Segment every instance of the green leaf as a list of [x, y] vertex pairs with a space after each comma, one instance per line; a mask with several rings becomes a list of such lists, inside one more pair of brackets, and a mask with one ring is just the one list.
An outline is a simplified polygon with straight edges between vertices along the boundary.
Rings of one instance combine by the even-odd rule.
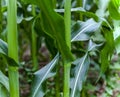
[[[5, 60], [4, 61], [4, 63], [8, 63], [8, 65], [15, 66], [19, 67], [18, 66], [18, 65], [13, 59], [8, 56], [8, 50], [7, 43], [0, 39], [0, 53], [1, 59]], [[1, 61], [2, 61], [3, 60], [1, 60]]]
[[120, 20], [120, 0], [110, 0], [109, 7], [108, 6], [109, 12], [111, 17], [116, 20]]
[[[76, 7], [78, 8], [71, 8], [71, 12], [78, 13], [82, 14], [88, 17], [95, 19], [97, 22], [99, 18], [99, 17], [93, 13], [91, 12], [86, 11], [85, 9], [81, 7]], [[60, 13], [64, 13], [64, 9], [55, 9], [56, 12]]]
[[8, 54], [8, 50], [7, 43], [0, 39], [0, 52], [7, 55]]
[[4, 86], [7, 90], [8, 92], [9, 90], [9, 81], [7, 77], [0, 71], [0, 84]]
[[106, 11], [108, 7], [109, 0], [98, 0], [98, 10], [96, 12], [97, 16], [102, 17], [106, 16]]
[[53, 60], [48, 64], [44, 67], [36, 72], [35, 73], [35, 77], [32, 89], [31, 93], [31, 97], [44, 97], [41, 95], [44, 95], [44, 91], [43, 93], [42, 88], [41, 86], [44, 81], [48, 78], [56, 74], [54, 73], [52, 73], [51, 70], [53, 69], [59, 58], [59, 54], [57, 54]]
[[42, 27], [45, 33], [52, 37], [54, 40], [55, 38], [56, 44], [57, 45], [59, 50], [62, 55], [63, 59], [69, 62], [69, 61], [73, 61], [74, 59], [72, 54], [68, 46], [67, 47], [67, 42], [65, 40], [65, 28], [64, 21], [63, 17], [56, 13], [53, 9], [52, 2], [49, 0], [27, 0], [24, 2], [31, 3], [35, 4], [39, 6], [41, 10], [41, 17]]
[[114, 20], [113, 22], [114, 28], [113, 35], [114, 35], [115, 47], [118, 55], [120, 52], [120, 21], [119, 20]]
[[95, 43], [91, 40], [89, 40], [88, 49], [87, 51], [90, 51], [88, 52], [97, 50], [97, 48], [102, 46], [104, 44], [102, 43], [97, 44]]
[[113, 54], [114, 48], [114, 44], [113, 31], [110, 29], [106, 27], [103, 27], [102, 32], [103, 30], [103, 34], [106, 40], [103, 48], [101, 51], [100, 55], [101, 63], [101, 73], [104, 73], [107, 69], [110, 64], [109, 62], [110, 62], [112, 54]]
[[90, 62], [90, 60], [88, 56], [88, 53], [86, 53], [82, 58], [78, 59], [74, 62], [72, 63], [76, 65], [74, 69], [73, 67], [73, 77], [71, 79], [71, 85], [70, 83], [71, 87], [70, 86], [71, 89], [71, 97], [80, 97], [80, 92], [82, 88], [82, 84], [84, 80], [85, 82], [85, 77], [87, 76], [85, 76], [89, 66]]
[[3, 85], [0, 84], [0, 97], [9, 97], [9, 93], [8, 92]]
[[72, 28], [72, 36], [71, 40], [72, 42], [77, 41], [84, 41], [89, 40], [91, 36], [93, 33], [94, 32], [99, 29], [99, 28], [101, 24], [102, 23], [98, 23], [93, 20], [94, 19], [90, 19], [85, 22], [77, 21], [77, 22]]

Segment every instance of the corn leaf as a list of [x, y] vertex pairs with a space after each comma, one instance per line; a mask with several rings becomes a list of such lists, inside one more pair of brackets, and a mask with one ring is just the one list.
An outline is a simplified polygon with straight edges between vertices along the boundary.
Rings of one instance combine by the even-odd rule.
[[120, 7], [119, 9], [120, 4], [120, 0], [110, 0], [108, 9], [109, 9], [110, 16], [114, 19], [116, 20], [120, 20]]
[[85, 75], [88, 69], [90, 62], [90, 60], [88, 54], [87, 52], [82, 58], [78, 59], [72, 63], [76, 65], [74, 69], [73, 67], [73, 72], [72, 76], [73, 76], [71, 79], [71, 88], [70, 86], [71, 90], [71, 96], [69, 97], [80, 97], [80, 92], [82, 88], [82, 84], [84, 80], [85, 82]]
[[0, 97], [9, 97], [9, 94], [5, 87], [1, 84], [0, 85]]
[[[85, 16], [95, 19], [97, 22], [99, 18], [99, 17], [93, 13], [91, 12], [86, 11], [85, 9], [81, 7], [76, 7], [78, 8], [71, 8], [71, 12], [74, 13], [79, 13], [84, 15]], [[60, 13], [64, 13], [65, 10], [63, 9], [55, 9], [56, 12]]]
[[0, 39], [0, 53], [1, 61], [5, 60], [4, 61], [4, 63], [8, 63], [6, 64], [13, 66], [18, 66], [18, 65], [13, 59], [8, 56], [8, 50], [7, 43]]
[[102, 50], [101, 51], [100, 55], [101, 61], [101, 73], [104, 73], [107, 69], [110, 63], [109, 63], [111, 59], [112, 53], [113, 55], [114, 48], [114, 44], [113, 31], [110, 29], [106, 27], [103, 27], [103, 31], [102, 29], [105, 39], [106, 39], [106, 41]]
[[52, 73], [51, 70], [53, 69], [59, 58], [59, 54], [57, 54], [53, 60], [48, 64], [44, 67], [36, 72], [35, 73], [35, 78], [31, 92], [31, 97], [43, 97], [44, 93], [41, 86], [44, 81], [48, 78], [56, 74], [54, 73]]
[[77, 22], [72, 28], [72, 38], [71, 36], [72, 40], [71, 38], [72, 43], [74, 41], [84, 41], [89, 40], [91, 36], [93, 33], [94, 32], [99, 29], [99, 28], [101, 24], [102, 23], [98, 23], [93, 20], [94, 19], [90, 19], [85, 22], [83, 22], [77, 21]]
[[45, 33], [52, 37], [54, 40], [55, 38], [56, 44], [57, 45], [59, 50], [62, 55], [63, 59], [69, 62], [69, 61], [73, 61], [74, 59], [70, 50], [67, 45], [67, 42], [65, 40], [65, 28], [64, 21], [63, 17], [56, 13], [53, 9], [52, 2], [49, 0], [33, 0], [35, 1], [31, 0], [25, 0], [25, 2], [30, 3], [31, 3], [35, 4], [39, 6], [41, 10], [41, 17], [42, 23], [42, 27]]
[[9, 81], [7, 77], [0, 71], [0, 84], [2, 84], [7, 90], [8, 92], [9, 90]]
[[120, 20], [116, 20], [118, 21], [114, 20], [113, 23], [114, 27], [113, 36], [114, 34], [115, 47], [118, 55], [120, 52], [120, 31], [119, 33], [120, 29], [120, 25], [119, 27], [120, 23]]

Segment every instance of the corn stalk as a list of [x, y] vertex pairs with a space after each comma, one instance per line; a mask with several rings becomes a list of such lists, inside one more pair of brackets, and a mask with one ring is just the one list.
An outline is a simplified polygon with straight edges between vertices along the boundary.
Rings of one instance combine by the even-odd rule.
[[[12, 58], [13, 59], [18, 63], [18, 48], [17, 33], [17, 24], [16, 19], [17, 21], [17, 15], [16, 17], [17, 13], [17, 0], [8, 0], [8, 15], [7, 19], [8, 25], [8, 56]], [[10, 93], [10, 97], [19, 97], [19, 82], [18, 78], [19, 76], [18, 71], [18, 67], [14, 67], [9, 65], [8, 68], [9, 77]]]

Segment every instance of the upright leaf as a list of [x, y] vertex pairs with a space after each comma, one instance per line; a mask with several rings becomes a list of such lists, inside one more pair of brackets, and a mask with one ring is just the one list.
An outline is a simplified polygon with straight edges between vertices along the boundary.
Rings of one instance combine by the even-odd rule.
[[110, 63], [109, 63], [114, 50], [114, 44], [113, 31], [110, 29], [106, 27], [105, 26], [102, 30], [105, 38], [106, 39], [103, 49], [102, 49], [100, 54], [101, 64], [101, 73], [104, 73], [107, 69]]
[[14, 61], [16, 60], [14, 60], [10, 57], [8, 55], [8, 48], [7, 43], [0, 39], [0, 55], [4, 61], [5, 63], [9, 63], [7, 64], [13, 66], [18, 66], [18, 64]]
[[7, 77], [0, 71], [0, 84], [2, 84], [7, 90], [8, 92], [9, 90], [9, 81]]
[[76, 65], [74, 69], [73, 68], [74, 71], [73, 78], [71, 78], [71, 96], [69, 97], [80, 97], [80, 92], [82, 88], [82, 84], [85, 79], [85, 75], [88, 69], [90, 62], [90, 60], [88, 56], [88, 53], [86, 53], [82, 58], [78, 59], [74, 62], [72, 63]]
[[44, 81], [48, 78], [54, 75], [55, 74], [50, 71], [53, 69], [59, 58], [59, 54], [57, 54], [53, 60], [51, 62], [41, 69], [39, 71], [35, 72], [35, 77], [32, 89], [31, 93], [31, 97], [43, 97], [44, 93], [41, 86]]
[[114, 34], [115, 47], [118, 54], [120, 53], [120, 20], [116, 20], [118, 21], [114, 20], [113, 23], [114, 27], [113, 36]]
[[110, 16], [114, 19], [116, 20], [120, 20], [120, 0], [110, 0], [108, 9], [109, 9]]

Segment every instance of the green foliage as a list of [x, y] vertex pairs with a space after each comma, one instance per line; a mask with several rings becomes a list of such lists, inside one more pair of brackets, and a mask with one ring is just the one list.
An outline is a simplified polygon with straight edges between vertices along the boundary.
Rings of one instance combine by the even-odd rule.
[[53, 67], [54, 69], [55, 63], [56, 65], [59, 58], [59, 54], [57, 54], [53, 60], [48, 64], [44, 67], [38, 71], [34, 73], [35, 75], [35, 77], [34, 81], [31, 93], [31, 97], [37, 97], [44, 96], [44, 93], [41, 86], [42, 86], [42, 83], [48, 78], [53, 76], [54, 75], [56, 74], [52, 72]]
[[[119, 66], [118, 58], [113, 58], [120, 55], [114, 55], [120, 53], [120, 12], [119, 8], [120, 4], [120, 0], [67, 0], [18, 0], [16, 5], [14, 1], [10, 1], [2, 0], [0, 8], [0, 68], [0, 97], [9, 97], [9, 93], [15, 97], [18, 96], [18, 74], [17, 70], [20, 65], [20, 91], [29, 91], [29, 87], [31, 90], [28, 95], [31, 97], [81, 97], [95, 97], [98, 95], [104, 97], [109, 97], [114, 95], [113, 90], [117, 85], [113, 85], [113, 81], [109, 77], [115, 72], [117, 75], [116, 70], [120, 70]], [[107, 83], [104, 85], [103, 93], [100, 95], [99, 91], [102, 83]], [[95, 83], [98, 78], [100, 72], [100, 80], [95, 85]], [[112, 74], [110, 75], [109, 74], [111, 69], [112, 69]], [[25, 64], [17, 65], [20, 62]], [[22, 89], [23, 85], [27, 90]], [[11, 6], [14, 2], [14, 8]], [[118, 63], [114, 64], [117, 59]], [[16, 6], [18, 11], [16, 14]], [[28, 86], [24, 86], [27, 82]], [[7, 2], [8, 6], [5, 6]], [[24, 97], [24, 94], [20, 95]], [[7, 37], [5, 36], [8, 32]], [[19, 47], [19, 53], [18, 50], [18, 45]], [[8, 11], [8, 14], [5, 12]], [[16, 41], [19, 40], [19, 42]], [[19, 56], [19, 61], [18, 60]]]
[[109, 6], [108, 9], [109, 7], [109, 12], [112, 18], [116, 20], [119, 20], [120, 18], [120, 7], [119, 9], [120, 4], [120, 0], [110, 0]]
[[110, 64], [109, 62], [110, 62], [114, 49], [114, 42], [113, 33], [111, 29], [105, 27], [102, 29], [105, 39], [106, 39], [103, 49], [102, 49], [100, 54], [101, 56], [100, 55], [101, 61], [101, 72], [104, 73], [107, 69]]

